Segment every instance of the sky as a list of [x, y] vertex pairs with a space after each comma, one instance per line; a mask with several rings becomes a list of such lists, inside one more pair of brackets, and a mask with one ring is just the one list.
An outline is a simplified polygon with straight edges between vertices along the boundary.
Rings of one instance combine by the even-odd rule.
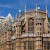
[[11, 13], [13, 17], [17, 16], [15, 15], [20, 13], [19, 12], [20, 9], [22, 14], [24, 11], [24, 7], [26, 3], [27, 10], [35, 9], [36, 5], [36, 1], [41, 10], [45, 10], [46, 8], [46, 4], [48, 8], [48, 17], [50, 17], [50, 0], [0, 0], [0, 16], [4, 16], [5, 17], [9, 14], [7, 13]]

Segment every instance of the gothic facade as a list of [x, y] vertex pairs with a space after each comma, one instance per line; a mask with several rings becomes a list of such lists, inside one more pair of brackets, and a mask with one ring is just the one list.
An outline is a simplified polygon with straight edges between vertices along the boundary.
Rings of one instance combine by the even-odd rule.
[[0, 20], [2, 20], [0, 23], [0, 50], [50, 50], [50, 23], [48, 21], [48, 17], [47, 8], [46, 11], [41, 10], [37, 9], [36, 10], [26, 11], [25, 9], [25, 12], [23, 14], [16, 18], [16, 20], [13, 19], [10, 13], [9, 14], [6, 18], [1, 17], [3, 18], [0, 18]]

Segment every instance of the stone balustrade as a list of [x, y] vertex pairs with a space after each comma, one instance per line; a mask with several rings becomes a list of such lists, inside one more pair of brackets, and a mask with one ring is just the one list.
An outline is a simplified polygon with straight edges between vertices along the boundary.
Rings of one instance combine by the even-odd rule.
[[43, 37], [50, 37], [50, 34], [43, 34]]
[[24, 33], [20, 36], [23, 37], [34, 37], [37, 36], [33, 33]]

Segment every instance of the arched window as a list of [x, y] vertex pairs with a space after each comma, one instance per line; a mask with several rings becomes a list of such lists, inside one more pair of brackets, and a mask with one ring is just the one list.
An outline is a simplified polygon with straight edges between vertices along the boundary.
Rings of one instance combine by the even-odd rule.
[[34, 32], [34, 19], [30, 18], [28, 21], [28, 32]]
[[28, 41], [28, 50], [32, 50], [33, 44], [32, 46], [33, 42], [32, 41]]
[[44, 44], [43, 43], [44, 49], [45, 50], [50, 50], [50, 41], [46, 41], [48, 42], [43, 42]]

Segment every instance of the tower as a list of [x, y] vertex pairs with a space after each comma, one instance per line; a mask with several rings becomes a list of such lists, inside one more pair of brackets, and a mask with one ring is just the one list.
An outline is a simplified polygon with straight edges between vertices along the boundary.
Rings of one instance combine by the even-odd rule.
[[[45, 29], [44, 27], [45, 30], [46, 35], [48, 31], [48, 15], [47, 4], [46, 7], [46, 17], [44, 23], [45, 21], [44, 25]], [[47, 31], [46, 32], [46, 30], [47, 30]]]
[[20, 40], [21, 34], [21, 23], [19, 19], [19, 17], [17, 18], [16, 27], [16, 33], [17, 37], [16, 35], [17, 40], [16, 38], [17, 42], [16, 40], [16, 47], [17, 45], [16, 50], [20, 50], [21, 46], [20, 48], [21, 44]]
[[12, 28], [13, 32], [12, 39], [13, 42], [11, 43], [12, 49], [19, 50], [20, 50], [21, 46], [20, 48], [21, 44], [20, 40], [21, 36], [21, 23], [18, 15], [15, 22], [13, 25], [13, 30]]
[[37, 35], [36, 40], [36, 46], [35, 50], [42, 50], [42, 40], [43, 28], [43, 20], [41, 16], [40, 15], [39, 9], [37, 15], [36, 20], [36, 37]]
[[19, 17], [17, 17], [16, 26], [16, 33], [17, 37], [20, 37], [21, 33], [21, 23], [19, 19]]

